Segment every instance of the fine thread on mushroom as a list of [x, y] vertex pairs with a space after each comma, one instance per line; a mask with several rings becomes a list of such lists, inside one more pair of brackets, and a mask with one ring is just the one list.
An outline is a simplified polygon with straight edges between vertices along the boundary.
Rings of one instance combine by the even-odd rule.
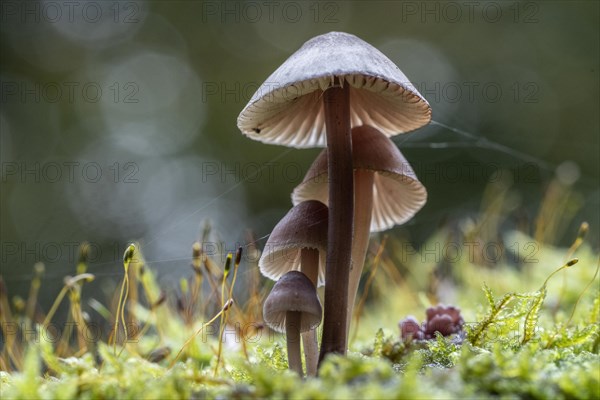
[[[484, 137], [483, 134], [475, 134], [464, 129], [435, 120], [431, 120], [429, 124], [438, 126], [465, 138], [473, 140], [464, 142], [457, 141], [440, 143], [405, 143], [409, 137], [399, 135], [392, 138], [396, 144], [408, 148], [445, 149], [445, 145], [457, 147], [494, 150], [514, 157], [521, 160], [534, 163], [545, 171], [551, 172], [556, 170], [556, 166], [541, 159], [497, 142], [488, 138], [484, 141], [478, 140]], [[148, 246], [159, 238], [161, 234], [169, 232], [185, 222], [189, 222], [191, 217], [204, 210], [224, 196], [232, 192], [243, 185], [247, 181], [253, 179], [266, 168], [274, 162], [288, 155], [293, 149], [284, 149], [282, 153], [267, 162], [254, 173], [250, 173], [234, 185], [188, 214], [180, 218], [162, 232], [157, 233], [145, 244]], [[161, 263], [190, 260], [190, 257], [176, 257], [159, 260], [146, 260], [147, 265], [150, 266]], [[31, 281], [33, 273], [27, 273], [4, 278], [8, 282]], [[45, 281], [62, 280], [64, 276], [60, 273], [52, 273], [48, 272], [44, 275]], [[95, 271], [94, 276], [101, 277], [121, 276], [121, 272], [113, 272]], [[101, 267], [114, 264], [113, 260], [108, 262], [90, 263], [90, 268]], [[247, 243], [242, 247], [250, 246], [268, 238], [270, 234], [266, 234], [256, 239], [254, 243]], [[318, 120], [323, 117], [319, 113]], [[442, 143], [444, 147], [438, 147]]]

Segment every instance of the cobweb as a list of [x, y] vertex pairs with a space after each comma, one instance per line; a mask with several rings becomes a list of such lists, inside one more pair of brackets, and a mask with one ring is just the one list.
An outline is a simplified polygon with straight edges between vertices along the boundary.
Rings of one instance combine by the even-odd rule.
[[[429, 134], [409, 135], [398, 135], [391, 139], [402, 149], [429, 149], [433, 151], [442, 151], [450, 149], [464, 149], [474, 151], [489, 150], [499, 155], [507, 156], [520, 163], [533, 163], [540, 169], [553, 174], [557, 166], [532, 155], [497, 142], [480, 135], [468, 131], [433, 119], [428, 126], [443, 129], [442, 135], [433, 131]], [[167, 235], [183, 224], [191, 220], [200, 213], [216, 203], [229, 194], [236, 191], [245, 183], [252, 180], [266, 168], [273, 163], [283, 159], [295, 149], [291, 148], [285, 148], [276, 156], [264, 164], [253, 173], [245, 176], [236, 183], [215, 197], [201, 205], [192, 212], [176, 218], [170, 225], [137, 241], [145, 248], [149, 248], [153, 243]], [[90, 263], [88, 272], [92, 273], [97, 277], [122, 276], [122, 271], [93, 271], [97, 268], [118, 265], [116, 261]], [[147, 266], [156, 266], [166, 263], [181, 262], [191, 262], [191, 255], [186, 257], [162, 259], [156, 260], [144, 260]], [[242, 251], [252, 246], [257, 246], [268, 239], [270, 234], [268, 233], [242, 245]], [[33, 278], [32, 273], [23, 275], [7, 277], [6, 281], [27, 281]], [[58, 271], [54, 274], [45, 274], [44, 279], [49, 280], [64, 278], [64, 274]], [[442, 136], [442, 140], [430, 140], [437, 136]]]

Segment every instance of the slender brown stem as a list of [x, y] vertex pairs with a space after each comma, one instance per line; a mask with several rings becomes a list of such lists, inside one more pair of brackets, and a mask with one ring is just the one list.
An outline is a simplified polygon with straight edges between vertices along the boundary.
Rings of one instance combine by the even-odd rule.
[[329, 203], [328, 242], [324, 307], [323, 335], [320, 350], [319, 363], [330, 353], [345, 354], [347, 345], [346, 328], [346, 321], [348, 297], [348, 283], [350, 267], [352, 243], [354, 203], [353, 190], [352, 145], [350, 126], [350, 97], [348, 83], [343, 88], [338, 86], [327, 89], [323, 94], [327, 141], [329, 188]]
[[305, 274], [310, 280], [316, 288], [318, 283], [319, 252], [317, 249], [302, 248], [301, 251], [301, 272]]
[[286, 335], [287, 343], [288, 361], [289, 369], [296, 371], [301, 376], [303, 376], [302, 364], [300, 350], [300, 336], [301, 312], [289, 311], [286, 314]]
[[[302, 333], [302, 339], [304, 350], [307, 376], [316, 376], [318, 363], [318, 357], [317, 328]], [[311, 281], [315, 287], [317, 287], [318, 281], [319, 257], [319, 251], [315, 249], [302, 248], [301, 251], [301, 270]]]
[[374, 257], [372, 267], [368, 277], [365, 283], [364, 288], [358, 303], [356, 306], [356, 316], [355, 320], [356, 328], [354, 332], [353, 339], [357, 338], [356, 337], [358, 328], [359, 318], [364, 307], [366, 300], [368, 296], [369, 290], [373, 282], [376, 275], [387, 240], [387, 234], [383, 239], [380, 244], [377, 252]]
[[350, 273], [348, 293], [348, 309], [346, 329], [348, 337], [353, 313], [354, 305], [367, 251], [369, 240], [373, 201], [373, 194], [374, 172], [367, 170], [357, 169], [354, 171], [355, 183], [355, 194], [354, 198], [355, 202], [354, 217], [354, 237], [352, 253], [352, 265]]

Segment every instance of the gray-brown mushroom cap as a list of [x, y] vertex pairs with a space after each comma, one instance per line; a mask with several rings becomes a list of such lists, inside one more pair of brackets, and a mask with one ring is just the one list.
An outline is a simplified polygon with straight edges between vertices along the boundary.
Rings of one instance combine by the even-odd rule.
[[290, 271], [284, 275], [276, 282], [266, 300], [263, 307], [263, 317], [266, 324], [274, 330], [280, 332], [285, 332], [286, 315], [288, 311], [293, 311], [301, 313], [300, 332], [305, 332], [314, 328], [320, 324], [322, 317], [322, 307], [316, 291], [316, 289], [308, 277], [299, 271]]
[[[352, 128], [353, 152], [353, 163], [354, 169], [362, 169], [374, 171], [373, 207], [370, 230], [372, 232], [382, 231], [390, 228], [395, 225], [403, 224], [414, 216], [424, 205], [427, 199], [427, 193], [425, 187], [420, 183], [410, 165], [393, 142], [369, 125]], [[313, 163], [302, 182], [294, 190], [292, 194], [292, 200], [295, 204], [311, 199], [328, 204], [328, 186], [327, 153], [324, 149]]]
[[382, 53], [374, 47], [353, 35], [340, 32], [331, 32], [316, 37], [308, 41], [282, 64], [259, 88], [239, 115], [237, 123], [240, 130], [249, 137], [263, 142], [301, 148], [312, 147], [324, 147], [326, 143], [326, 132], [322, 97], [323, 91], [332, 86], [336, 77], [344, 85], [350, 85], [351, 126], [370, 125], [376, 127], [387, 136], [408, 132], [426, 125], [431, 120], [431, 108], [398, 67]]
[[325, 272], [327, 241], [328, 209], [326, 205], [319, 201], [309, 200], [305, 202], [300, 202], [294, 207], [280, 220], [271, 233], [259, 261], [259, 267], [262, 274], [272, 280], [277, 280], [288, 271], [301, 269], [301, 250], [305, 248], [319, 250], [318, 286], [322, 286], [325, 281]]

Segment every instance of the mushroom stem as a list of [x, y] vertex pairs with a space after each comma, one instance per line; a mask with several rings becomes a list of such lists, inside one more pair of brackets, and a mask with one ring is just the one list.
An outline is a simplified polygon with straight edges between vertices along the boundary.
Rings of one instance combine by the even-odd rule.
[[[301, 334], [304, 348], [305, 359], [307, 376], [316, 376], [317, 371], [318, 359], [317, 327]], [[301, 270], [311, 281], [315, 287], [317, 287], [318, 279], [319, 257], [319, 251], [315, 249], [302, 248], [301, 251]]]
[[306, 372], [307, 376], [316, 376], [317, 372], [318, 360], [318, 350], [317, 331], [317, 327], [310, 330], [301, 334], [304, 347], [305, 360], [306, 364]]
[[352, 143], [350, 125], [350, 97], [348, 84], [340, 86], [344, 82], [336, 78], [336, 86], [326, 89], [323, 95], [325, 120], [327, 135], [328, 175], [330, 179], [329, 190], [328, 249], [327, 247], [323, 332], [319, 359], [320, 363], [328, 353], [333, 353], [345, 354], [347, 345], [346, 328], [346, 321], [348, 298], [348, 283], [350, 268], [352, 243], [354, 203], [353, 188]]
[[306, 248], [302, 248], [300, 253], [301, 257], [301, 272], [305, 274], [310, 280], [316, 288], [318, 281], [319, 255], [319, 250], [315, 249]]
[[291, 311], [286, 312], [286, 335], [289, 369], [296, 371], [302, 378], [303, 375], [302, 364], [300, 350], [300, 336], [301, 312]]
[[355, 193], [354, 198], [355, 202], [354, 217], [354, 236], [352, 254], [352, 264], [349, 277], [348, 300], [348, 309], [346, 331], [348, 336], [353, 315], [353, 309], [368, 247], [373, 203], [373, 195], [374, 173], [373, 171], [361, 169], [356, 169], [354, 172]]

